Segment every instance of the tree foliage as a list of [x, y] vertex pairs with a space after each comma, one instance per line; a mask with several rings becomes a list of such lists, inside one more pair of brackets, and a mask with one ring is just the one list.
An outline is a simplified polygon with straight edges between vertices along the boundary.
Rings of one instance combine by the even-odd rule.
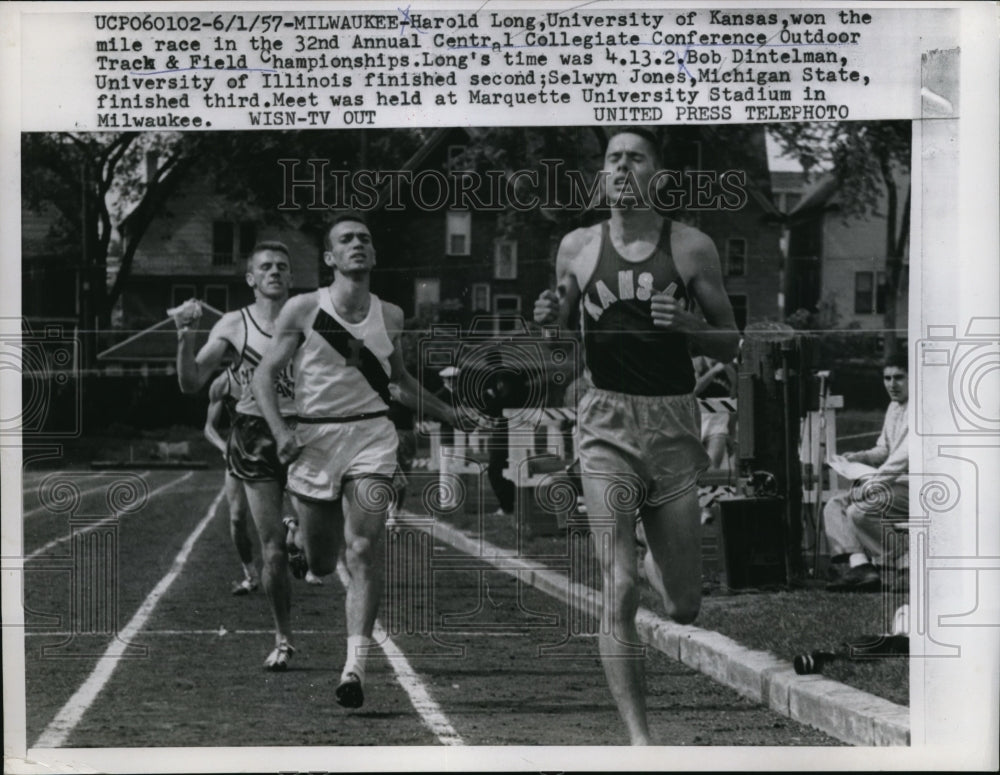
[[[49, 234], [50, 252], [66, 256], [71, 266], [79, 267], [88, 291], [84, 295], [84, 319], [106, 327], [113, 307], [130, 279], [134, 257], [150, 225], [158, 218], [169, 217], [168, 199], [195, 170], [209, 180], [233, 220], [252, 220], [317, 229], [328, 212], [322, 208], [279, 209], [285, 195], [283, 159], [305, 162], [311, 159], [325, 159], [330, 170], [355, 171], [367, 167], [372, 158], [387, 166], [399, 164], [418, 147], [424, 136], [421, 130], [360, 130], [339, 132], [69, 133], [29, 133], [22, 136], [22, 189], [25, 208], [39, 210], [47, 203], [59, 214]], [[118, 270], [110, 287], [105, 280], [111, 247], [120, 248]], [[121, 246], [113, 243], [120, 228]]]
[[[127, 279], [140, 238], [187, 169], [197, 160], [194, 155], [186, 151], [191, 142], [184, 135], [128, 133], [30, 133], [22, 135], [22, 196], [25, 209], [54, 209], [57, 214], [49, 232], [49, 252], [64, 256], [66, 263], [58, 271], [75, 270], [79, 287], [83, 358], [88, 363], [96, 354], [96, 332], [108, 325], [113, 307]], [[132, 203], [136, 214], [137, 231], [121, 245], [121, 268], [110, 288], [107, 284], [108, 259], [120, 217], [119, 203]]]
[[[579, 171], [587, 182], [594, 180], [603, 167], [604, 155], [610, 137], [623, 127], [588, 126], [584, 127], [493, 127], [474, 131], [464, 162], [481, 173], [494, 170], [504, 171], [520, 201], [530, 201], [534, 195], [540, 203], [533, 211], [553, 224], [553, 233], [560, 236], [572, 228], [586, 224], [601, 212], [595, 200], [578, 207], [565, 207], [575, 199], [566, 171]], [[760, 125], [682, 126], [649, 129], [657, 139], [663, 168], [680, 172], [708, 169], [712, 170], [733, 169], [746, 172], [748, 180], [765, 191], [770, 189], [763, 134]], [[518, 214], [507, 213], [510, 228], [516, 228]], [[670, 214], [676, 218], [686, 220], [689, 214], [682, 210]], [[543, 207], [545, 202], [556, 202], [564, 206]], [[553, 257], [558, 241], [553, 240]], [[522, 175], [522, 171], [531, 172], [534, 176]]]

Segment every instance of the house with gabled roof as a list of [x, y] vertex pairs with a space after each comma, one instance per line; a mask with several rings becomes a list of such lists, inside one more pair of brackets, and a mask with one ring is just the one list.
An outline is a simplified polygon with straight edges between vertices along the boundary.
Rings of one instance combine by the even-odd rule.
[[[466, 327], [474, 318], [493, 318], [498, 333], [509, 316], [521, 315], [530, 319], [535, 298], [553, 279], [555, 251], [566, 229], [539, 210], [488, 212], [449, 209], [425, 210], [405, 201], [402, 210], [386, 209], [384, 191], [376, 211], [371, 214], [379, 257], [373, 281], [375, 290], [404, 308], [405, 313], [425, 319], [454, 321]], [[768, 176], [763, 133], [753, 134], [747, 154], [752, 160], [746, 179], [746, 203], [739, 210], [712, 209], [675, 215], [694, 224], [713, 239], [720, 255], [725, 283], [741, 329], [751, 320], [778, 320], [782, 313], [780, 296], [782, 271], [780, 246], [782, 215], [772, 201]], [[462, 158], [467, 145], [476, 143], [481, 133], [474, 128], [442, 128], [435, 131], [403, 168], [414, 174], [427, 169], [460, 175], [454, 161]], [[726, 161], [712, 156], [712, 144], [704, 142], [697, 168], [721, 174], [730, 168]], [[597, 220], [604, 216], [596, 209], [583, 219]]]
[[[231, 213], [206, 180], [193, 173], [164, 205], [166, 214], [151, 222], [136, 251], [127, 285], [121, 297], [121, 318], [124, 331], [133, 333], [162, 320], [166, 310], [190, 298], [198, 298], [214, 309], [227, 311], [249, 304], [254, 299], [245, 279], [245, 259], [254, 243], [264, 240], [279, 240], [289, 247], [292, 265], [293, 293], [317, 288], [321, 251], [314, 239], [298, 230], [247, 220]], [[126, 237], [131, 227], [130, 217], [126, 216], [119, 228]]]
[[[868, 330], [885, 329], [886, 296], [888, 292], [886, 242], [887, 219], [886, 212], [887, 194], [883, 193], [876, 207], [867, 215], [847, 215], [844, 210], [842, 192], [834, 173], [826, 173], [805, 188], [797, 205], [789, 214], [788, 277], [788, 312], [800, 309], [816, 312], [822, 304], [839, 328], [853, 327]], [[895, 328], [903, 333], [907, 330], [909, 253], [904, 252]], [[910, 183], [907, 175], [900, 177], [900, 187], [904, 189]]]

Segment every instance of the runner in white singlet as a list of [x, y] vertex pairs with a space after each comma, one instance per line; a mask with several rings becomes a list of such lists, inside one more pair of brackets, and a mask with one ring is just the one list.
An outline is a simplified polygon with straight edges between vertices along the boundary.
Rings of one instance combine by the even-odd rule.
[[[289, 461], [288, 490], [299, 516], [299, 524], [290, 526], [289, 539], [303, 548], [311, 571], [320, 575], [334, 571], [340, 549], [350, 578], [346, 599], [347, 657], [335, 695], [339, 705], [358, 708], [364, 700], [365, 657], [374, 645], [371, 637], [381, 594], [383, 555], [381, 544], [387, 510], [394, 500], [391, 480], [396, 467], [397, 435], [388, 415], [391, 382], [397, 384], [401, 401], [411, 407], [419, 406], [445, 422], [457, 423], [454, 410], [422, 389], [403, 364], [399, 345], [403, 322], [402, 310], [370, 293], [370, 276], [376, 260], [370, 232], [359, 213], [344, 213], [335, 218], [326, 232], [324, 261], [335, 270], [332, 285], [290, 300], [276, 320], [273, 344], [258, 366], [252, 385], [260, 409], [274, 434], [281, 459]], [[298, 425], [291, 429], [279, 409], [275, 378], [293, 358]]]

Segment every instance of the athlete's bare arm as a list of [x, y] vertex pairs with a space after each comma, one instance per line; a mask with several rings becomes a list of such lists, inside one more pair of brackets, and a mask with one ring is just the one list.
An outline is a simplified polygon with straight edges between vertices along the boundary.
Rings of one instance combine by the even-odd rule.
[[223, 399], [228, 391], [229, 377], [227, 373], [223, 371], [211, 384], [209, 390], [209, 402], [204, 429], [205, 438], [225, 455], [226, 451], [226, 444], [219, 433], [218, 430], [224, 407]]
[[698, 304], [704, 317], [688, 312], [670, 293], [655, 294], [651, 299], [651, 310], [654, 326], [677, 331], [687, 335], [691, 351], [725, 362], [731, 361], [737, 354], [739, 335], [730, 301], [724, 289], [718, 253], [711, 239], [697, 229], [675, 222], [672, 237], [672, 251], [678, 271], [687, 284], [691, 295]]
[[283, 464], [293, 460], [300, 454], [300, 449], [291, 430], [280, 413], [277, 392], [275, 385], [278, 376], [292, 358], [299, 345], [301, 336], [307, 325], [315, 316], [318, 305], [317, 293], [307, 293], [293, 297], [286, 302], [275, 321], [272, 339], [255, 370], [251, 385], [252, 392], [262, 416], [268, 424], [275, 439], [279, 459]]
[[582, 288], [588, 280], [596, 264], [597, 252], [599, 245], [599, 227], [590, 227], [573, 230], [563, 238], [558, 249], [556, 261], [556, 290], [544, 290], [536, 301], [534, 309], [534, 321], [542, 325], [556, 323], [562, 328], [571, 328], [574, 323], [574, 317], [577, 312]]
[[396, 305], [383, 301], [383, 317], [386, 323], [387, 332], [393, 345], [393, 350], [389, 358], [390, 370], [390, 380], [398, 389], [398, 393], [393, 397], [408, 408], [424, 412], [449, 425], [455, 426], [459, 422], [454, 408], [429, 392], [408, 372], [403, 361], [400, 345], [404, 319], [403, 311]]
[[232, 311], [225, 314], [218, 320], [209, 333], [208, 339], [201, 349], [195, 355], [194, 350], [195, 331], [188, 329], [183, 329], [178, 332], [178, 348], [176, 362], [179, 386], [183, 393], [196, 393], [222, 365], [227, 356], [234, 357], [242, 340], [242, 321], [239, 311]]

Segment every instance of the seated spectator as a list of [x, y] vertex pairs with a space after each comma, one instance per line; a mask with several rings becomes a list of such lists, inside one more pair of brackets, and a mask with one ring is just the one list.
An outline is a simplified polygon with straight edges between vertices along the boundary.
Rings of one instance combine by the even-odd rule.
[[[867, 450], [848, 453], [829, 460], [833, 468], [838, 469], [838, 461], [871, 466], [871, 473], [863, 476], [851, 491], [838, 493], [828, 502], [823, 511], [825, 531], [835, 569], [846, 561], [847, 567], [827, 588], [836, 591], [873, 591], [880, 588], [881, 576], [877, 566], [883, 565], [883, 521], [905, 521], [908, 516], [908, 429], [907, 412], [908, 390], [908, 368], [904, 355], [888, 361], [883, 370], [883, 383], [891, 401], [886, 413], [881, 433], [875, 446]], [[858, 496], [867, 487], [886, 487], [886, 498], [874, 497], [867, 506]]]

